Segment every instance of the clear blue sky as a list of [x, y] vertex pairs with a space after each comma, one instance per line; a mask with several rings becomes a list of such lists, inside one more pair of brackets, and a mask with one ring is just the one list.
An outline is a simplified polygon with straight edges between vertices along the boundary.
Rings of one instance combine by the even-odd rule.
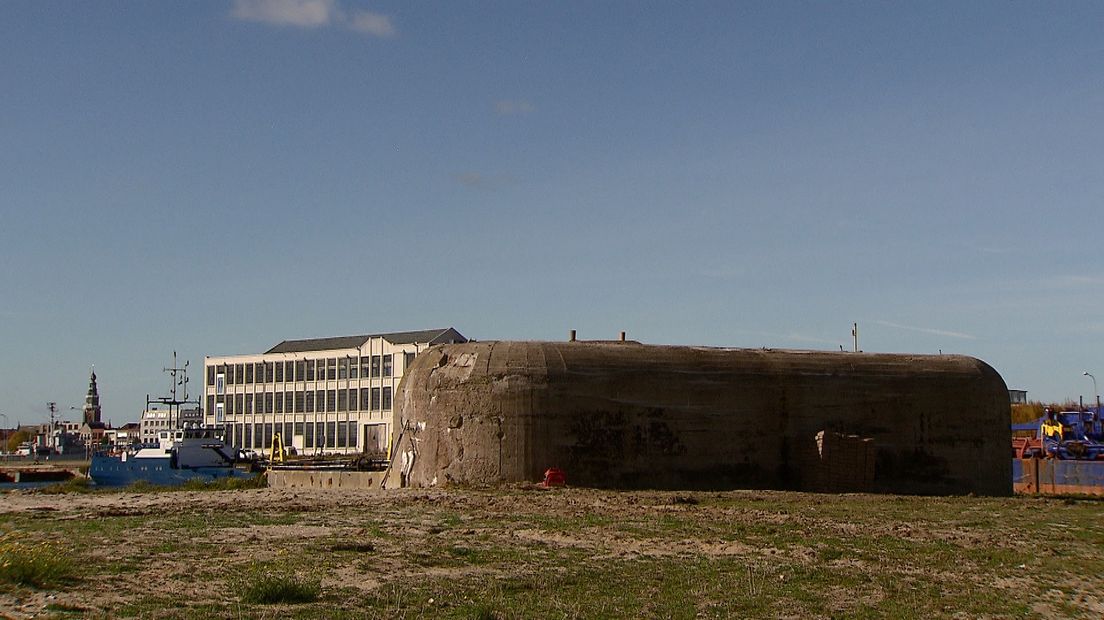
[[452, 326], [476, 339], [563, 339], [573, 327], [583, 339], [628, 336], [649, 343], [824, 349], [851, 348], [851, 322], [859, 322], [861, 347], [869, 352], [963, 353], [983, 359], [1031, 397], [1053, 400], [1093, 393], [1084, 369], [1104, 377], [1104, 270], [1099, 239], [1104, 217], [1104, 4], [1093, 2], [746, 3], [732, 2], [366, 2], [350, 0], [147, 2], [0, 2], [0, 410], [12, 423], [42, 420], [47, 400], [79, 407], [93, 363], [100, 378], [105, 417], [117, 424], [137, 419], [146, 395], [164, 393], [173, 349], [198, 368], [205, 355], [260, 352], [285, 339]]

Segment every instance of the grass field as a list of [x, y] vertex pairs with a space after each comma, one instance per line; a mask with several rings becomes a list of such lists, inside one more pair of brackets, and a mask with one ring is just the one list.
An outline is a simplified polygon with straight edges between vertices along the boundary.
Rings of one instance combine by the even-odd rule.
[[307, 617], [484, 618], [786, 617], [791, 618], [1104, 617], [1104, 501], [1086, 499], [923, 497], [809, 494], [759, 491], [712, 493], [618, 492], [571, 489], [547, 491], [511, 488], [478, 490], [362, 492], [278, 490], [101, 492], [60, 494], [17, 492], [0, 496], [0, 559], [46, 575], [39, 584], [0, 568], [0, 614], [16, 617], [283, 618]]

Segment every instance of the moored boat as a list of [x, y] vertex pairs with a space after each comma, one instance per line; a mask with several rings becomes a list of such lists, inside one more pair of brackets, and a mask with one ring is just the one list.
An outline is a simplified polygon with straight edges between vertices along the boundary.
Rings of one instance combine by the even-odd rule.
[[254, 475], [252, 462], [245, 460], [237, 450], [229, 447], [223, 441], [220, 427], [210, 426], [186, 426], [170, 431], [160, 431], [158, 439], [158, 445], [116, 455], [100, 454], [93, 456], [89, 469], [89, 476], [97, 486], [122, 486], [141, 481], [156, 485], [178, 485], [193, 480], [208, 482], [224, 478], [238, 477], [242, 478]]

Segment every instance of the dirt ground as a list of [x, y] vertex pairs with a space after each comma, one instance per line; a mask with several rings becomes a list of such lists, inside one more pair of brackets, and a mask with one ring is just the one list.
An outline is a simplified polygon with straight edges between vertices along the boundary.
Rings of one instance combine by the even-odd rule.
[[[277, 489], [50, 494], [22, 491], [0, 494], [0, 534], [46, 544], [73, 558], [78, 570], [66, 582], [43, 589], [0, 583], [0, 613], [5, 617], [564, 617], [954, 617], [1104, 617], [1104, 501], [1073, 499], [873, 496], [747, 491], [719, 493], [627, 492], [513, 487], [440, 491], [337, 491]], [[318, 581], [322, 595], [312, 604], [247, 605], [241, 601], [241, 580], [256, 571]]]

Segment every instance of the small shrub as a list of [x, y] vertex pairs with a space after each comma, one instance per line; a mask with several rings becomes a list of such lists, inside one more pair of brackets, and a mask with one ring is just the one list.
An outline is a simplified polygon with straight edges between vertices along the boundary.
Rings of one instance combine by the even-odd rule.
[[268, 484], [267, 476], [263, 472], [249, 477], [221, 478], [207, 485], [207, 488], [213, 490], [237, 490], [266, 488]]
[[473, 612], [473, 620], [502, 620], [495, 606], [485, 603], [480, 603]]
[[87, 611], [84, 607], [62, 603], [50, 603], [46, 605], [46, 610], [49, 611], [65, 614], [80, 614]]
[[156, 492], [165, 490], [165, 487], [156, 485], [144, 480], [138, 480], [125, 487], [126, 490], [130, 492], [139, 493]]
[[376, 547], [371, 543], [343, 542], [338, 542], [329, 546], [329, 551], [334, 552], [343, 552], [366, 553], [374, 552]]
[[263, 566], [253, 563], [237, 586], [238, 593], [242, 601], [249, 604], [306, 603], [315, 602], [321, 593], [321, 583], [316, 579], [303, 578], [289, 571], [283, 570], [266, 570]]
[[91, 484], [91, 480], [86, 477], [75, 477], [66, 481], [53, 484], [38, 489], [38, 492], [45, 494], [60, 494], [83, 493], [89, 493], [95, 490], [95, 487]]
[[200, 478], [190, 479], [181, 484], [167, 486], [163, 485], [156, 485], [143, 480], [137, 481], [126, 487], [127, 491], [136, 493], [182, 491], [217, 491], [254, 489], [267, 487], [267, 477], [262, 473], [247, 477], [221, 477], [210, 481]]
[[61, 583], [74, 577], [74, 565], [66, 553], [55, 545], [46, 542], [33, 544], [16, 541], [12, 534], [0, 536], [0, 581], [36, 588], [44, 588]]

